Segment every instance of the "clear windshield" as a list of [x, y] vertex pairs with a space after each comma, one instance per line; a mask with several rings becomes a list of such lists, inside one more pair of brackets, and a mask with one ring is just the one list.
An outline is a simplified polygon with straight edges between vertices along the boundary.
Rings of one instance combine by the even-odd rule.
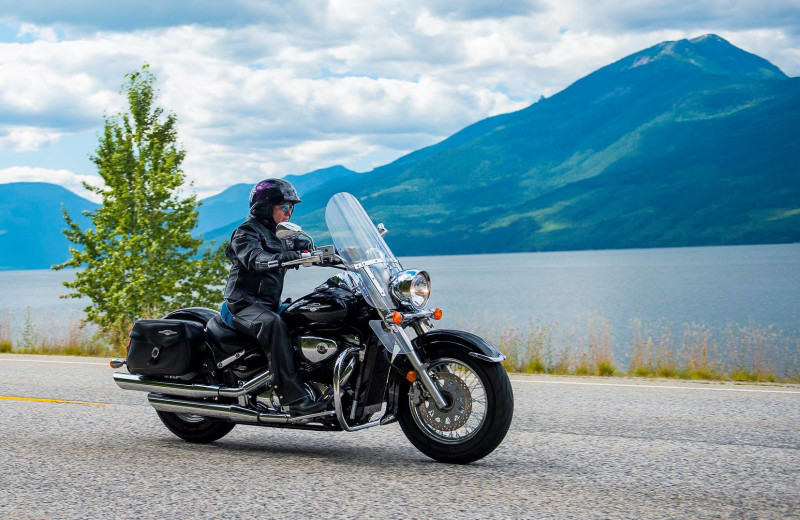
[[359, 276], [366, 300], [372, 306], [385, 311], [394, 309], [395, 305], [389, 291], [389, 280], [401, 271], [402, 267], [378, 232], [374, 224], [356, 198], [348, 193], [338, 193], [331, 198], [326, 207], [325, 218], [335, 247], [349, 268]]

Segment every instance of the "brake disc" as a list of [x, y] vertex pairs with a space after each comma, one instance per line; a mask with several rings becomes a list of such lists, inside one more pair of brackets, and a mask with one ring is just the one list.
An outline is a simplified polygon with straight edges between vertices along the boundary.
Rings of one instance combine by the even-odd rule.
[[464, 426], [470, 416], [472, 409], [472, 402], [471, 393], [465, 382], [454, 374], [443, 372], [436, 373], [438, 387], [448, 403], [447, 408], [439, 410], [430, 398], [422, 402], [417, 408], [420, 416], [427, 425], [436, 430], [445, 432], [454, 431]]

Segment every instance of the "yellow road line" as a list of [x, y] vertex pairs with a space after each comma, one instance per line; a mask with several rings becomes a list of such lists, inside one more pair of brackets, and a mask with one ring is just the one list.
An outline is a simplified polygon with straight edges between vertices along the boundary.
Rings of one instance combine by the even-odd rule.
[[79, 401], [61, 400], [53, 399], [29, 398], [24, 397], [0, 396], [0, 400], [22, 401], [37, 402], [59, 403], [68, 404], [78, 404], [96, 406], [110, 406], [106, 403], [87, 402]]

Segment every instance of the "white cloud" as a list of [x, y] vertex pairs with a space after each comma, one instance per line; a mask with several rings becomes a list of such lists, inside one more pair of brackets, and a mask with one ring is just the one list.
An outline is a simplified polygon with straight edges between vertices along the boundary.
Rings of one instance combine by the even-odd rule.
[[16, 182], [42, 182], [58, 184], [82, 197], [98, 202], [100, 201], [96, 196], [83, 187], [82, 182], [86, 182], [95, 186], [102, 186], [102, 181], [99, 177], [88, 175], [80, 175], [65, 169], [55, 169], [24, 167], [25, 166], [0, 169], [0, 184]]
[[17, 37], [31, 36], [36, 40], [43, 40], [49, 42], [54, 42], [58, 41], [58, 36], [55, 30], [51, 27], [43, 27], [28, 23], [23, 23], [20, 27]]
[[54, 132], [46, 128], [28, 127], [11, 128], [4, 136], [0, 129], [0, 150], [9, 150], [15, 152], [22, 152], [35, 151], [54, 144], [58, 142], [62, 134], [58, 132]]

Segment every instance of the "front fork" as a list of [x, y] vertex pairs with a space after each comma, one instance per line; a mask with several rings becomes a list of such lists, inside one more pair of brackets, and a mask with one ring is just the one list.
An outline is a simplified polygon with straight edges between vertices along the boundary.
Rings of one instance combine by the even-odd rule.
[[371, 327], [385, 347], [392, 353], [392, 361], [399, 354], [405, 354], [417, 374], [422, 385], [432, 398], [437, 408], [442, 409], [446, 408], [448, 403], [442, 394], [439, 387], [430, 376], [428, 372], [429, 364], [422, 361], [405, 331], [402, 327], [394, 324], [388, 325], [384, 322], [380, 320], [374, 320], [369, 322]]

